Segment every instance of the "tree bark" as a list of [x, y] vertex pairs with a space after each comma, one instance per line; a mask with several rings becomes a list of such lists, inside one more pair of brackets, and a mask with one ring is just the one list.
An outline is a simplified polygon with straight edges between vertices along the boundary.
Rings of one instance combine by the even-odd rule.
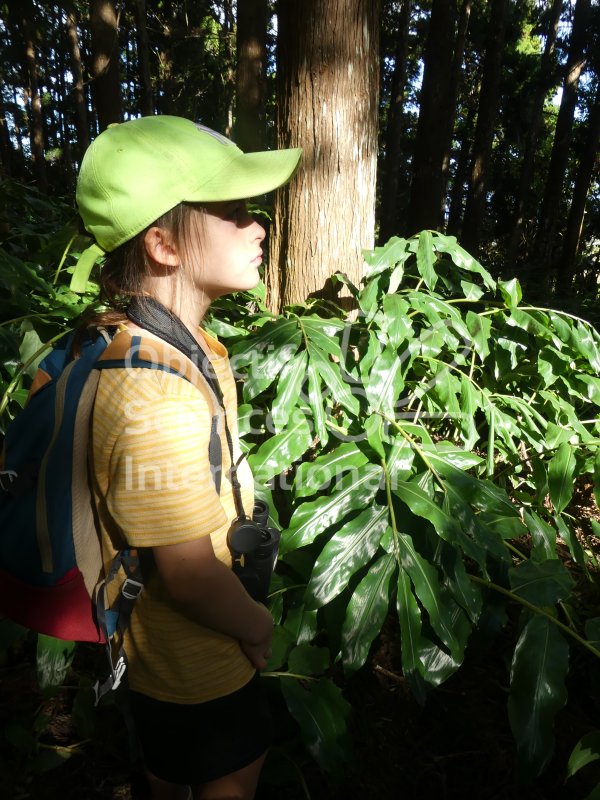
[[68, 37], [73, 78], [73, 93], [75, 116], [75, 125], [78, 139], [77, 156], [80, 161], [89, 144], [89, 127], [86, 96], [84, 86], [84, 74], [77, 27], [78, 21], [76, 12], [71, 0], [63, 0], [62, 6], [66, 14], [67, 35]]
[[399, 182], [404, 121], [403, 117], [406, 76], [406, 64], [410, 16], [412, 0], [402, 0], [398, 22], [397, 39], [390, 95], [390, 102], [384, 139], [384, 157], [382, 169], [381, 212], [379, 240], [383, 243], [395, 234], [399, 233], [401, 228], [398, 207]]
[[586, 139], [583, 151], [580, 157], [579, 166], [575, 181], [572, 200], [563, 243], [562, 256], [557, 266], [557, 295], [561, 297], [570, 292], [571, 288], [584, 220], [585, 208], [594, 170], [597, 163], [600, 140], [600, 86], [597, 90], [595, 102], [590, 112]]
[[442, 201], [445, 200], [450, 171], [450, 161], [452, 152], [453, 136], [456, 118], [458, 100], [461, 82], [465, 47], [472, 4], [472, 0], [463, 0], [460, 11], [452, 61], [452, 65], [450, 85], [450, 93], [448, 105], [448, 115], [445, 140], [446, 146], [442, 162]]
[[511, 267], [516, 261], [521, 233], [523, 226], [528, 197], [533, 179], [535, 154], [543, 117], [544, 103], [549, 90], [552, 70], [552, 60], [555, 47], [562, 6], [562, 0], [553, 0], [550, 15], [544, 50], [541, 60], [539, 73], [531, 106], [531, 113], [527, 130], [524, 151], [515, 203], [515, 217], [507, 250], [506, 262]]
[[548, 279], [548, 263], [552, 260], [561, 199], [572, 134], [573, 121], [577, 100], [578, 82], [585, 63], [584, 53], [587, 33], [587, 21], [589, 14], [590, 0], [577, 0], [575, 8], [571, 37], [561, 100], [556, 125], [550, 161], [538, 223], [535, 248], [536, 275]]
[[24, 92], [25, 103], [29, 111], [29, 132], [31, 156], [34, 176], [38, 187], [41, 192], [46, 193], [48, 187], [46, 166], [44, 152], [44, 127], [42, 103], [39, 85], [38, 66], [36, 48], [36, 41], [38, 34], [36, 27], [36, 15], [32, 0], [22, 0], [18, 5], [18, 10], [11, 4], [9, 13], [17, 13], [16, 21], [22, 37], [22, 49], [23, 69], [25, 81]]
[[447, 228], [448, 234], [459, 236], [463, 214], [463, 204], [465, 192], [465, 187], [468, 181], [471, 156], [471, 137], [470, 132], [473, 128], [476, 112], [476, 102], [474, 98], [467, 106], [466, 120], [464, 127], [464, 132], [460, 142], [455, 173], [452, 183], [449, 202], [449, 214]]
[[499, 102], [499, 93], [502, 59], [509, 5], [509, 0], [492, 0], [490, 14], [476, 128], [474, 137], [473, 158], [466, 205], [462, 228], [462, 243], [473, 255], [477, 255], [485, 209], [487, 187], [489, 183], [490, 163], [496, 116]]
[[419, 104], [419, 114], [413, 163], [413, 172], [406, 230], [407, 234], [411, 235], [424, 228], [436, 229], [441, 227], [443, 218], [443, 192], [444, 184], [442, 167], [447, 145], [447, 125], [450, 114], [449, 104], [452, 61], [452, 46], [456, 7], [455, 0], [433, 0], [424, 63], [424, 72]]
[[374, 243], [379, 69], [378, 64], [379, 3], [375, 0], [308, 0], [301, 4], [284, 0], [278, 7], [278, 46], [278, 143], [280, 147], [300, 146], [304, 149], [303, 164], [293, 182], [277, 194], [275, 209], [271, 253], [265, 276], [270, 307], [275, 309], [287, 304], [303, 302], [309, 295], [333, 298], [336, 294], [330, 278], [337, 270], [346, 273], [353, 282], [359, 282], [363, 272], [362, 248], [372, 248]]
[[140, 96], [139, 98], [141, 113], [146, 116], [151, 116], [154, 112], [154, 106], [152, 88], [152, 83], [150, 65], [150, 52], [148, 32], [146, 22], [146, 0], [135, 0], [135, 11], [138, 65], [140, 80]]
[[267, 142], [265, 106], [266, 92], [266, 79], [268, 0], [238, 0], [237, 7], [236, 60], [237, 61], [235, 139], [239, 147], [246, 152], [264, 150]]
[[98, 119], [99, 131], [104, 130], [111, 123], [120, 122], [122, 118], [122, 105], [119, 61], [118, 20], [113, 0], [91, 0], [90, 17], [92, 48], [92, 93]]

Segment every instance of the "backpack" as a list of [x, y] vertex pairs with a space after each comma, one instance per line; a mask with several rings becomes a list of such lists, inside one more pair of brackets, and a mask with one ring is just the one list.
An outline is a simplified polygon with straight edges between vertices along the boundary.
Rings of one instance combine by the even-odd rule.
[[[83, 340], [77, 357], [72, 356], [75, 332], [65, 335], [41, 363], [33, 381], [25, 407], [7, 428], [0, 468], [0, 614], [30, 629], [64, 640], [95, 642], [106, 645], [110, 674], [105, 682], [96, 684], [96, 700], [120, 684], [127, 665], [121, 642], [136, 599], [143, 585], [137, 552], [130, 550], [120, 551], [105, 574], [88, 472], [88, 448], [93, 406], [101, 370], [128, 366], [171, 371], [197, 385], [207, 385], [201, 373], [195, 373], [191, 364], [177, 362], [177, 369], [169, 364], [171, 354], [158, 343], [147, 354], [143, 350], [140, 337], [124, 332], [112, 338], [105, 330], [90, 331]], [[215, 481], [220, 486], [221, 452], [217, 431], [221, 410], [215, 397], [209, 458]], [[122, 580], [116, 600], [108, 607], [106, 588], [115, 579]]]

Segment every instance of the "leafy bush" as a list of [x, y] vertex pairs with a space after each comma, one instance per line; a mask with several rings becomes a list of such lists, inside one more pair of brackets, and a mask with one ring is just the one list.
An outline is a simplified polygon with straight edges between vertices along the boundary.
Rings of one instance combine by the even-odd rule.
[[[575, 488], [584, 476], [594, 474], [598, 496], [599, 453], [600, 339], [589, 323], [565, 313], [523, 306], [518, 281], [496, 282], [453, 238], [426, 231], [408, 240], [395, 238], [366, 256], [369, 270], [360, 289], [347, 284], [359, 311], [345, 318], [315, 303], [274, 317], [263, 308], [243, 318], [237, 329], [214, 318], [213, 329], [228, 339], [233, 362], [244, 382], [240, 421], [250, 464], [284, 529], [272, 610], [278, 623], [272, 669], [317, 675], [325, 653], [349, 675], [361, 668], [388, 614], [398, 614], [403, 672], [420, 701], [459, 668], [474, 629], [499, 630], [508, 622], [507, 608], [520, 609], [512, 649], [508, 714], [522, 760], [530, 774], [540, 774], [553, 752], [553, 718], [565, 703], [570, 648], [576, 643], [599, 657], [599, 618], [586, 619], [578, 605], [578, 587], [563, 557], [566, 552], [586, 581], [592, 582], [597, 561], [590, 535], [600, 533], [597, 522], [577, 519], [569, 509]], [[293, 679], [281, 684], [293, 712], [308, 703], [313, 710], [307, 742], [326, 770], [340, 761], [336, 714], [326, 707], [322, 680], [305, 688], [290, 689]], [[236, 321], [231, 305], [223, 306], [224, 316]]]

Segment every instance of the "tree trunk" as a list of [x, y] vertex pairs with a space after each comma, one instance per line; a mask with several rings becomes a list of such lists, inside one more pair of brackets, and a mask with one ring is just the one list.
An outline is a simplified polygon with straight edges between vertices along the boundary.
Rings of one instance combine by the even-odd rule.
[[359, 283], [363, 272], [362, 248], [372, 248], [374, 241], [379, 69], [378, 65], [379, 3], [375, 0], [308, 0], [302, 4], [284, 1], [279, 4], [278, 79], [278, 143], [280, 147], [301, 146], [304, 150], [303, 162], [293, 182], [277, 194], [270, 260], [266, 272], [269, 307], [275, 309], [316, 295], [333, 298], [336, 294], [330, 278], [337, 270], [346, 273], [353, 282]]
[[571, 38], [560, 107], [558, 114], [553, 144], [537, 230], [535, 251], [536, 275], [547, 280], [549, 271], [548, 265], [552, 258], [558, 221], [562, 191], [568, 159], [576, 103], [579, 78], [585, 64], [584, 53], [590, 4], [590, 0], [577, 0], [575, 8]]
[[463, 213], [463, 205], [466, 185], [468, 181], [472, 142], [470, 132], [473, 128], [476, 111], [476, 106], [474, 100], [468, 107], [463, 136], [460, 140], [456, 169], [452, 183], [449, 202], [449, 215], [447, 227], [447, 233], [458, 236], [460, 232]]
[[563, 243], [562, 257], [557, 266], [558, 277], [557, 282], [557, 295], [561, 297], [569, 293], [575, 271], [575, 266], [583, 224], [586, 203], [598, 154], [598, 149], [600, 142], [600, 86], [597, 91], [595, 102], [590, 112], [587, 134], [583, 151], [580, 157], [578, 172], [575, 181], [572, 200]]
[[424, 228], [436, 229], [442, 226], [443, 215], [443, 190], [444, 186], [442, 166], [447, 146], [447, 125], [450, 114], [449, 103], [452, 60], [452, 46], [456, 7], [455, 0], [433, 0], [424, 63], [424, 72], [419, 104], [419, 114], [413, 163], [413, 172], [406, 230], [411, 235]]
[[462, 243], [473, 255], [477, 255], [486, 200], [486, 192], [489, 181], [490, 163], [495, 124], [499, 102], [499, 94], [502, 58], [509, 5], [509, 0], [492, 0], [476, 127], [474, 138], [473, 157], [469, 187], [462, 228]]
[[113, 0], [91, 0], [90, 13], [90, 20], [92, 47], [92, 92], [100, 131], [104, 130], [110, 123], [122, 121], [121, 85], [120, 80], [118, 30], [118, 20]]
[[146, 23], [146, 0], [135, 0], [135, 10], [138, 64], [140, 79], [140, 94], [139, 101], [142, 114], [146, 116], [151, 116], [154, 112], [154, 107], [152, 89], [152, 83], [150, 67], [150, 53], [148, 33]]
[[404, 97], [406, 80], [406, 64], [410, 16], [412, 0], [403, 0], [398, 21], [398, 28], [394, 67], [390, 95], [390, 102], [384, 140], [384, 157], [382, 169], [381, 214], [379, 240], [383, 243], [400, 231], [400, 223], [398, 207], [399, 180], [402, 146]]
[[164, 0], [162, 11], [162, 25], [163, 45], [159, 53], [159, 62], [160, 90], [157, 96], [157, 107], [161, 114], [173, 114], [175, 95], [175, 86], [173, 60], [174, 18], [174, 11], [171, 0]]
[[265, 107], [266, 87], [267, 34], [268, 14], [268, 0], [238, 0], [237, 9], [236, 60], [237, 61], [235, 139], [239, 147], [246, 152], [264, 150], [267, 142]]
[[42, 103], [39, 87], [38, 68], [36, 49], [36, 41], [38, 34], [35, 25], [35, 10], [31, 0], [21, 0], [18, 11], [19, 15], [18, 23], [22, 32], [23, 52], [23, 65], [26, 82], [24, 89], [24, 97], [30, 113], [29, 127], [30, 145], [33, 170], [37, 186], [41, 192], [46, 193], [48, 188], [46, 166], [44, 154], [44, 129]]
[[73, 83], [74, 116], [78, 142], [77, 155], [80, 162], [89, 144], [89, 127], [86, 96], [84, 86], [84, 74], [77, 27], [78, 21], [76, 12], [71, 0], [63, 0], [62, 5], [66, 15], [67, 34], [69, 45]]
[[0, 92], [0, 153], [1, 173], [3, 177], [11, 177], [13, 174], [13, 149], [8, 130], [6, 115], [6, 109], [4, 99]]
[[450, 85], [450, 93], [448, 105], [448, 116], [445, 139], [446, 147], [442, 162], [442, 200], [445, 201], [450, 171], [450, 161], [452, 152], [453, 136], [456, 118], [457, 106], [461, 81], [465, 47], [472, 4], [472, 0], [463, 0], [460, 11], [456, 40], [454, 47]]
[[524, 152], [515, 204], [515, 217], [507, 250], [506, 262], [511, 270], [516, 260], [529, 192], [533, 181], [535, 152], [543, 118], [544, 103], [550, 86], [552, 67], [552, 59], [555, 47], [562, 6], [562, 0], [553, 0], [544, 50], [541, 60], [539, 73], [531, 107], [531, 113], [527, 130]]

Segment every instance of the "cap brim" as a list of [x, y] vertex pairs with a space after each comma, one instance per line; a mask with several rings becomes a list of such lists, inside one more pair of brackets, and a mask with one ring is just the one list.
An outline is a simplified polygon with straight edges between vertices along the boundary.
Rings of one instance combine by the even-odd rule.
[[287, 183], [297, 170], [303, 152], [300, 148], [288, 149], [250, 153], [240, 153], [218, 174], [213, 176], [198, 189], [198, 196], [185, 199], [189, 201], [224, 201], [251, 198], [265, 194]]

